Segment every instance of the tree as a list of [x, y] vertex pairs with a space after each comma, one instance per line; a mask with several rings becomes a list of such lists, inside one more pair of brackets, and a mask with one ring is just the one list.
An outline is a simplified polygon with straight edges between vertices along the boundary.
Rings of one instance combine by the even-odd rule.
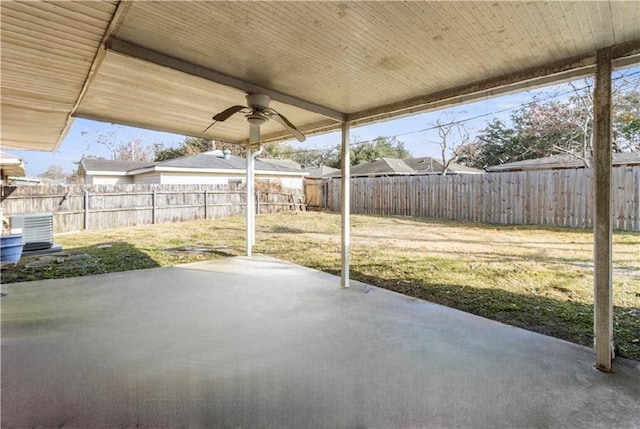
[[483, 169], [489, 166], [515, 161], [518, 153], [522, 152], [515, 137], [515, 131], [507, 126], [501, 121], [494, 118], [492, 122], [488, 123], [485, 129], [480, 131], [474, 140], [461, 147], [458, 162], [473, 168]]
[[152, 161], [154, 158], [154, 148], [144, 145], [141, 139], [135, 138], [127, 142], [121, 143], [115, 147], [113, 159], [131, 161]]
[[[479, 133], [474, 141], [463, 148], [464, 155], [460, 157], [460, 162], [473, 167], [482, 168], [507, 162], [544, 157], [560, 153], [568, 154], [582, 160], [585, 166], [589, 167], [593, 149], [593, 120], [592, 79], [584, 79], [579, 85], [573, 82], [569, 83], [570, 93], [562, 99], [553, 98], [565, 94], [553, 94], [544, 100], [536, 99], [512, 113], [510, 127], [495, 119], [491, 122]], [[622, 74], [614, 79], [612, 99], [613, 117], [613, 152], [640, 152], [640, 75], [626, 75]]]
[[352, 147], [350, 157], [351, 165], [356, 165], [384, 157], [402, 159], [412, 157], [411, 153], [404, 147], [404, 143], [400, 141], [395, 137], [387, 137], [379, 136], [374, 140], [355, 145]]
[[[355, 137], [356, 142], [351, 144], [350, 153], [350, 165], [356, 165], [383, 157], [403, 159], [412, 157], [411, 152], [406, 149], [403, 142], [399, 141], [396, 137], [388, 137], [380, 136], [371, 141], [357, 142], [358, 138]], [[323, 165], [335, 168], [341, 168], [341, 149], [339, 145], [330, 152], [325, 153]]]
[[[155, 153], [155, 146], [146, 144], [139, 138], [135, 137], [127, 141], [119, 140], [117, 133], [113, 130], [108, 131], [99, 131], [95, 141], [87, 143], [87, 150], [91, 149], [92, 143], [101, 145], [108, 149], [110, 153], [110, 159], [115, 160], [140, 161], [153, 161]], [[81, 134], [86, 135], [86, 131]]]
[[[341, 149], [339, 145], [331, 148], [318, 149], [320, 148], [297, 150], [289, 144], [279, 143], [281, 144], [270, 144], [265, 146], [264, 158], [286, 159], [290, 159], [305, 167], [309, 167], [325, 165], [336, 168], [341, 168]], [[350, 151], [350, 164], [355, 165], [382, 157], [397, 158], [408, 158], [413, 155], [404, 147], [404, 143], [398, 140], [394, 137], [384, 137], [380, 136], [375, 139], [370, 141], [352, 143]], [[357, 141], [357, 137], [353, 138]]]
[[54, 180], [60, 180], [66, 178], [67, 174], [65, 172], [63, 167], [59, 165], [50, 165], [46, 171], [38, 175], [38, 177]]
[[298, 150], [286, 143], [265, 144], [265, 151], [262, 157], [270, 159], [289, 159], [299, 164], [304, 168], [318, 166], [322, 165], [327, 159], [331, 158], [332, 154], [335, 150], [334, 148], [324, 149], [302, 149]]
[[445, 176], [451, 164], [458, 161], [460, 157], [469, 152], [470, 148], [468, 146], [470, 139], [469, 132], [462, 122], [457, 121], [454, 115], [446, 113], [444, 118], [437, 119], [435, 124], [439, 138], [437, 142], [441, 149], [441, 159], [443, 167], [442, 175]]
[[245, 146], [236, 144], [226, 143], [201, 138], [189, 137], [185, 137], [184, 141], [178, 146], [168, 148], [161, 144], [154, 145], [154, 160], [158, 162], [185, 156], [193, 155], [213, 150], [226, 150], [230, 151], [232, 155], [244, 157], [246, 149]]

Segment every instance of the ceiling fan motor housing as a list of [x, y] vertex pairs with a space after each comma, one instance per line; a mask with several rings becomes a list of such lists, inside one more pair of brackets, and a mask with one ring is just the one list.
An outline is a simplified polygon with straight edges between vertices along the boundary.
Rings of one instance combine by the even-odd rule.
[[252, 107], [269, 108], [270, 98], [268, 95], [260, 94], [247, 94], [246, 98], [248, 107]]
[[267, 116], [262, 113], [258, 112], [253, 112], [246, 115], [245, 116], [246, 120], [252, 125], [260, 126], [266, 122], [268, 118]]

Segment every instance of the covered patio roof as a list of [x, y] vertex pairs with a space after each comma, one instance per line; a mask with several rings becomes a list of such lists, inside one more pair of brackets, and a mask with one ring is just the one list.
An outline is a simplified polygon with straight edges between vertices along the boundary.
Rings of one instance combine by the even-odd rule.
[[[355, 125], [435, 108], [594, 72], [597, 49], [612, 47], [614, 67], [637, 62], [640, 54], [640, 9], [635, 1], [561, 2], [127, 2], [1, 2], [2, 35], [2, 147], [52, 151], [59, 147], [74, 118], [85, 118], [232, 142], [248, 142], [249, 126], [240, 114], [204, 132], [213, 115], [232, 105], [243, 104], [246, 92], [271, 95], [272, 106], [307, 134], [338, 129], [343, 121]], [[271, 121], [262, 126], [263, 142], [289, 138], [277, 122]]]

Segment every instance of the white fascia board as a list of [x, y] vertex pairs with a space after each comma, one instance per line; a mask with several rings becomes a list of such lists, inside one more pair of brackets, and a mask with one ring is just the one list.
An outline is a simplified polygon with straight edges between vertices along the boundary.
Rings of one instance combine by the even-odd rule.
[[90, 170], [85, 172], [85, 175], [100, 176], [126, 176], [131, 174], [126, 171], [104, 171], [94, 170]]
[[303, 177], [308, 175], [310, 173], [306, 172], [290, 172], [274, 171], [260, 170], [256, 170], [255, 173], [257, 175], [279, 176], [296, 176]]

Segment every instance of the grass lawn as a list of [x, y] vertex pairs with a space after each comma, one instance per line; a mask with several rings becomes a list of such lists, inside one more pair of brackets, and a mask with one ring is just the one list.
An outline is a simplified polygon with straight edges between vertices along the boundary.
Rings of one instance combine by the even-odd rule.
[[[585, 230], [469, 224], [402, 217], [385, 217], [352, 215], [351, 275], [354, 279], [503, 322], [588, 346], [592, 346], [593, 302], [592, 282], [593, 234]], [[34, 262], [34, 258], [23, 258], [16, 267], [2, 269], [2, 283], [92, 274], [171, 265], [200, 260], [219, 258], [244, 252], [244, 217], [136, 227], [56, 236], [56, 243], [62, 244], [66, 254], [83, 254], [82, 258], [69, 261], [54, 259]], [[340, 274], [340, 214], [325, 212], [260, 215], [257, 219], [257, 237], [255, 251], [334, 274]], [[614, 320], [615, 339], [621, 356], [640, 360], [640, 233], [616, 233], [614, 237]], [[184, 246], [203, 248], [195, 252], [166, 252]]]

